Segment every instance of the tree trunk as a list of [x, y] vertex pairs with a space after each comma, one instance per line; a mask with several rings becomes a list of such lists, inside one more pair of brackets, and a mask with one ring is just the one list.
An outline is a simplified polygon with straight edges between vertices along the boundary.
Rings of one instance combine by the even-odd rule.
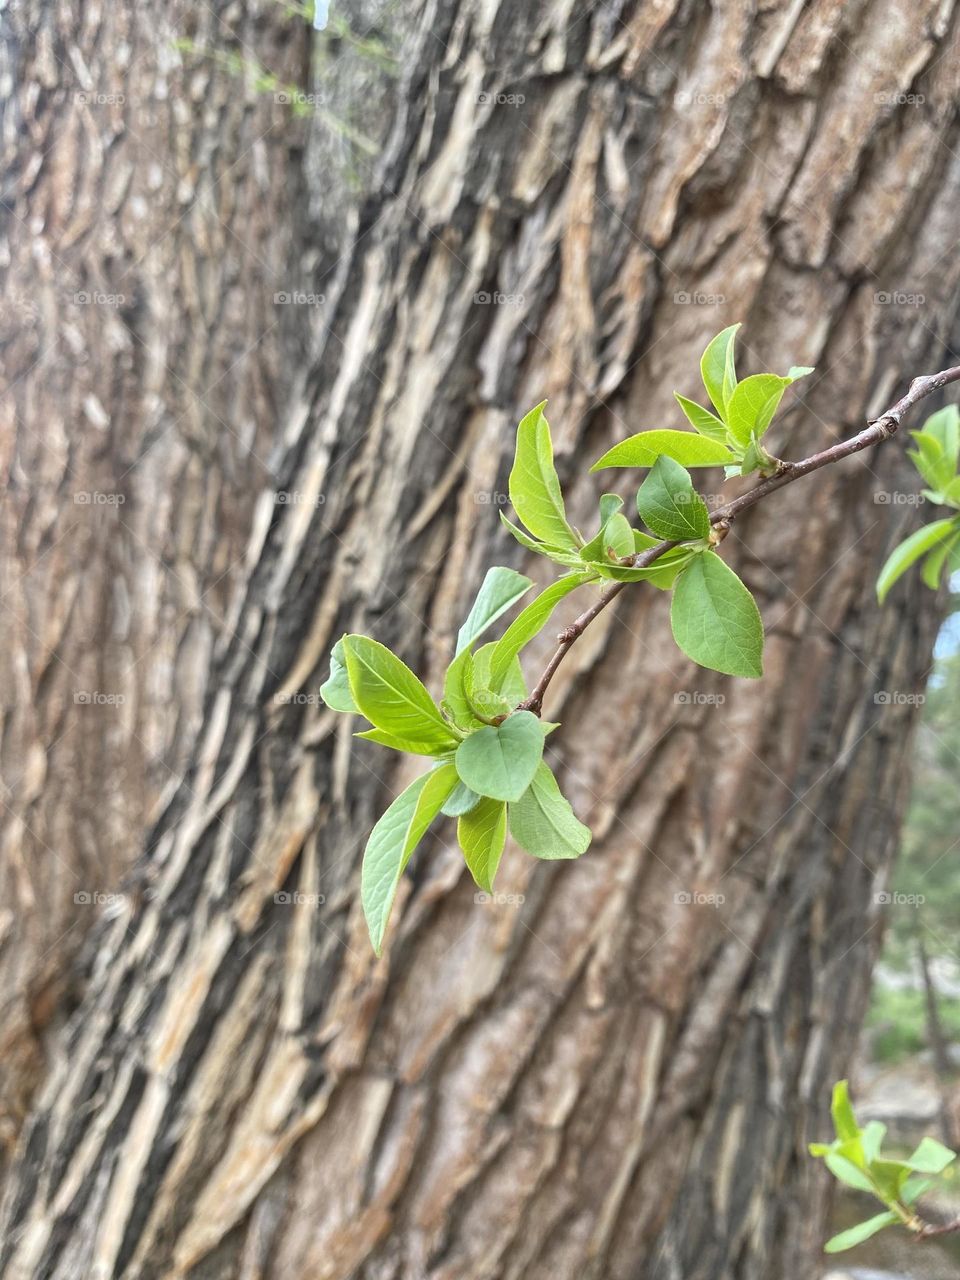
[[[304, 159], [290, 146], [263, 207], [239, 190], [228, 218], [262, 218], [270, 262], [302, 233], [316, 264], [291, 286], [324, 297], [321, 331], [279, 424], [277, 477], [244, 523], [251, 537], [215, 647], [200, 727], [182, 778], [155, 820], [125, 896], [89, 941], [82, 1002], [62, 1035], [20, 1141], [3, 1208], [2, 1277], [290, 1277], [746, 1280], [814, 1276], [826, 1195], [804, 1143], [825, 1133], [828, 1086], [845, 1069], [862, 1014], [902, 803], [915, 706], [894, 695], [918, 690], [928, 667], [938, 603], [912, 580], [880, 612], [872, 591], [879, 562], [917, 517], [898, 496], [918, 489], [900, 441], [788, 488], [741, 519], [723, 547], [759, 598], [768, 632], [764, 681], [730, 681], [693, 667], [671, 644], [664, 595], [631, 587], [576, 646], [550, 690], [551, 757], [595, 844], [576, 864], [541, 864], [508, 850], [494, 903], [477, 903], [446, 826], [417, 857], [404, 881], [383, 960], [371, 957], [357, 901], [359, 855], [372, 821], [417, 768], [355, 738], [316, 697], [332, 642], [347, 628], [375, 633], [436, 685], [473, 592], [489, 563], [520, 563], [497, 524], [518, 415], [547, 395], [572, 518], [587, 527], [600, 487], [584, 471], [610, 442], [642, 427], [677, 423], [671, 390], [696, 393], [696, 357], [713, 331], [744, 318], [743, 369], [817, 364], [810, 388], [772, 434], [773, 451], [797, 457], [859, 427], [915, 373], [943, 366], [956, 318], [955, 211], [960, 185], [955, 6], [921, 1], [767, 6], [439, 1], [427, 5], [341, 5], [359, 39], [328, 40], [315, 87], [323, 99]], [[204, 374], [270, 434], [272, 414], [248, 393], [271, 346], [245, 354], [245, 309], [220, 321], [233, 356]], [[146, 369], [120, 383], [94, 351], [101, 403], [144, 433]], [[47, 28], [28, 5], [13, 15], [21, 77], [43, 63]], [[168, 55], [166, 27], [145, 13], [140, 72], [147, 84]], [[208, 457], [196, 484], [211, 530], [226, 538], [209, 486], [221, 483], [224, 461]], [[105, 841], [94, 866], [104, 888], [134, 856]], [[112, 773], [91, 761], [90, 836]], [[142, 508], [143, 537], [156, 557], [168, 524]], [[89, 214], [100, 237], [123, 223], [103, 197]], [[243, 43], [271, 67], [266, 17]], [[69, 33], [86, 64], [104, 51], [87, 28]], [[65, 825], [82, 799], [50, 792], [45, 802]], [[178, 497], [179, 465], [164, 458], [160, 491]], [[240, 245], [235, 261], [254, 270], [262, 253]], [[59, 488], [48, 499], [61, 523], [71, 512]], [[36, 144], [18, 137], [23, 174]], [[224, 7], [224, 41], [242, 16]], [[302, 180], [305, 227], [293, 206]]]

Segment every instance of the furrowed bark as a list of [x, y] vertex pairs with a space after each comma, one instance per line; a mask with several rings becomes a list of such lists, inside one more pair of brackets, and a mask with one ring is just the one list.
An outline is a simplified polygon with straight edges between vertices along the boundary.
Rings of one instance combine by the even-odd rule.
[[[915, 476], [896, 441], [788, 488], [739, 517], [723, 547], [760, 601], [768, 632], [765, 680], [735, 683], [694, 668], [671, 647], [664, 595], [626, 591], [572, 650], [550, 687], [551, 758], [596, 843], [577, 864], [547, 866], [508, 852], [493, 903], [477, 904], [445, 827], [405, 877], [383, 961], [370, 955], [357, 900], [360, 849], [383, 805], [418, 769], [354, 738], [316, 697], [332, 642], [346, 629], [375, 633], [436, 685], [473, 591], [490, 562], [520, 563], [497, 524], [519, 413], [546, 396], [573, 519], [590, 524], [599, 487], [585, 469], [614, 440], [647, 426], [678, 425], [671, 390], [697, 394], [696, 358], [710, 334], [744, 318], [743, 372], [814, 363], [819, 373], [770, 434], [772, 452], [801, 458], [851, 433], [888, 404], [917, 370], [947, 366], [956, 322], [955, 210], [960, 184], [955, 6], [875, 4], [752, 7], [471, 4], [470, 0], [394, 9], [346, 5], [342, 14], [397, 55], [396, 77], [348, 43], [325, 62], [315, 88], [352, 133], [376, 140], [376, 156], [316, 124], [303, 165], [317, 262], [294, 287], [326, 297], [302, 395], [281, 418], [278, 484], [298, 501], [262, 506], [218, 643], [197, 743], [136, 864], [137, 890], [89, 942], [85, 989], [24, 1130], [4, 1201], [0, 1275], [12, 1277], [578, 1277], [741, 1280], [813, 1275], [827, 1192], [803, 1145], [824, 1132], [829, 1085], [844, 1071], [864, 1004], [902, 801], [915, 707], [877, 693], [918, 690], [927, 670], [939, 604], [912, 580], [879, 612], [872, 589], [880, 561], [915, 521]], [[554, 645], [547, 635], [529, 656], [539, 671]]]

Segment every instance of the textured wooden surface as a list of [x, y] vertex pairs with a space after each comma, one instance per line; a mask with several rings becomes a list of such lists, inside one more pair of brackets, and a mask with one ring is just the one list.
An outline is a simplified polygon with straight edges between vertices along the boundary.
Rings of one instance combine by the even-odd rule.
[[[794, 457], [860, 426], [912, 374], [942, 366], [957, 317], [957, 13], [952, 3], [580, 4], [460, 3], [341, 7], [359, 31], [374, 31], [398, 56], [393, 77], [347, 46], [329, 57], [314, 86], [330, 113], [378, 143], [374, 159], [319, 122], [304, 137], [215, 68], [183, 118], [175, 105], [196, 72], [175, 71], [153, 135], [138, 110], [117, 146], [132, 174], [116, 207], [94, 182], [84, 231], [73, 168], [43, 161], [27, 127], [4, 127], [20, 222], [7, 213], [17, 288], [36, 291], [47, 247], [105, 268], [103, 243], [122, 245], [131, 193], [159, 162], [207, 193], [163, 238], [178, 196], [167, 172], [115, 270], [143, 243], [158, 296], [143, 352], [113, 353], [102, 312], [50, 312], [45, 333], [62, 354], [79, 325], [80, 375], [66, 354], [41, 378], [21, 335], [12, 340], [9, 519], [22, 531], [4, 575], [30, 572], [5, 620], [16, 693], [3, 745], [31, 766], [9, 796], [2, 872], [15, 895], [4, 952], [13, 1075], [6, 1125], [22, 1141], [3, 1204], [2, 1277], [215, 1277], [744, 1280], [812, 1276], [824, 1204], [803, 1143], [822, 1132], [827, 1089], [846, 1064], [878, 939], [915, 709], [875, 695], [918, 690], [929, 661], [937, 604], [914, 584], [878, 613], [871, 588], [880, 559], [917, 517], [913, 507], [875, 498], [917, 488], [899, 442], [783, 492], [739, 522], [725, 546], [759, 599], [769, 634], [763, 683], [730, 682], [695, 669], [671, 648], [663, 596], [633, 589], [578, 643], [551, 689], [552, 757], [596, 844], [576, 865], [538, 865], [509, 850], [497, 885], [508, 901], [478, 905], [445, 827], [410, 866], [383, 961], [372, 961], [356, 901], [359, 854], [373, 819], [417, 769], [352, 736], [316, 699], [331, 643], [345, 628], [371, 630], [436, 683], [485, 566], [520, 562], [497, 523], [518, 414], [546, 395], [573, 518], [588, 524], [600, 485], [577, 475], [612, 441], [644, 426], [678, 425], [671, 392], [697, 393], [696, 360], [707, 337], [734, 318], [746, 320], [741, 371], [810, 363], [819, 371], [771, 439]], [[130, 21], [123, 6], [84, 18], [24, 3], [7, 12], [18, 76], [54, 77], [30, 108], [62, 150], [91, 131], [70, 101], [76, 62], [114, 65], [98, 25]], [[207, 39], [245, 41], [267, 65], [303, 75], [295, 23], [234, 5], [203, 12]], [[64, 647], [104, 685], [136, 661], [123, 726], [73, 703]], [[131, 868], [119, 909], [95, 927], [78, 970], [72, 941], [91, 929], [58, 858], [105, 893]], [[107, 488], [124, 466], [130, 500], [72, 536], [74, 473]], [[148, 97], [183, 12], [174, 6], [143, 22], [137, 84]], [[276, 329], [270, 299], [279, 288], [324, 295], [322, 308], [291, 307]], [[111, 419], [105, 431], [78, 410], [90, 390]], [[112, 620], [125, 582], [127, 634]], [[167, 769], [184, 780], [158, 800]], [[256, 470], [273, 440], [272, 476]], [[146, 807], [157, 816], [141, 855]]]

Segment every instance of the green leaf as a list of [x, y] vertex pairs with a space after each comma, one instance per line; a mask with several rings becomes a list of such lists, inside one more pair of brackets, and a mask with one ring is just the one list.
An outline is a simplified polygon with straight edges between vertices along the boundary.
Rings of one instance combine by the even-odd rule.
[[788, 372], [787, 378], [789, 382], [793, 382], [807, 376], [815, 371], [815, 367], [805, 366], [792, 366]]
[[935, 490], [942, 491], [950, 482], [954, 475], [955, 467], [948, 461], [939, 438], [921, 431], [913, 431], [911, 434], [918, 448], [908, 451], [908, 455], [925, 481]]
[[357, 707], [377, 729], [382, 730], [392, 737], [417, 746], [418, 754], [439, 754], [456, 746], [459, 740], [453, 733], [423, 685], [410, 669], [385, 646], [363, 635], [346, 635], [342, 640], [351, 691]]
[[614, 512], [608, 518], [597, 535], [581, 549], [581, 558], [588, 563], [598, 562], [605, 564], [611, 563], [608, 553], [608, 548], [618, 559], [634, 554], [634, 532], [625, 516], [619, 512]]
[[560, 578], [545, 589], [541, 594], [522, 610], [495, 645], [490, 660], [490, 686], [497, 691], [505, 677], [513, 659], [538, 633], [545, 625], [560, 600], [588, 579], [589, 574], [571, 574]]
[[[496, 694], [506, 702], [508, 710], [513, 710], [515, 706], [527, 696], [527, 688], [519, 658], [514, 656], [497, 684]], [[491, 660], [498, 642], [490, 642], [477, 651], [469, 683], [470, 699], [475, 700], [481, 697], [485, 691], [494, 692], [490, 671]]]
[[873, 1193], [875, 1188], [868, 1175], [848, 1158], [840, 1155], [833, 1150], [824, 1157], [826, 1165], [838, 1180], [848, 1186]]
[[510, 521], [501, 510], [500, 515], [501, 521], [519, 543], [527, 549], [544, 556], [555, 562], [570, 567], [580, 564], [580, 557], [578, 552], [568, 550], [540, 541], [529, 536]]
[[935, 1139], [930, 1137], [924, 1137], [910, 1157], [903, 1163], [910, 1169], [918, 1173], [933, 1174], [939, 1174], [956, 1159], [956, 1153], [951, 1150]]
[[702, 666], [732, 675], [756, 678], [762, 676], [763, 629], [760, 615], [753, 597], [738, 577], [714, 552], [707, 551], [693, 556], [689, 565], [681, 572], [674, 588], [671, 606], [671, 624], [675, 640], [682, 651]]
[[578, 857], [588, 849], [592, 837], [590, 830], [577, 819], [569, 803], [562, 794], [555, 778], [548, 765], [542, 760], [529, 787], [519, 800], [509, 807], [509, 824], [511, 833], [519, 845], [532, 855], [542, 859], [565, 859]]
[[465, 729], [474, 727], [477, 722], [471, 704], [469, 693], [475, 660], [471, 649], [467, 647], [460, 651], [448, 667], [444, 679], [444, 687], [443, 708], [452, 716], [456, 723]]
[[911, 1205], [922, 1195], [934, 1185], [934, 1180], [913, 1175], [903, 1183], [900, 1194], [900, 1198], [905, 1205]]
[[842, 1141], [859, 1138], [860, 1132], [849, 1098], [848, 1083], [845, 1079], [834, 1084], [831, 1106], [831, 1112], [837, 1137]]
[[374, 951], [379, 957], [382, 949], [384, 934], [401, 876], [415, 848], [457, 783], [457, 774], [453, 764], [446, 764], [418, 778], [394, 800], [373, 828], [364, 851], [361, 875], [361, 902]]
[[471, 811], [480, 802], [481, 797], [467, 787], [459, 781], [444, 804], [441, 811], [445, 816], [459, 817]]
[[879, 1121], [873, 1120], [867, 1123], [860, 1134], [863, 1157], [868, 1165], [874, 1162], [879, 1156], [881, 1145], [886, 1132], [886, 1126]]
[[552, 443], [548, 424], [543, 412], [545, 400], [525, 416], [518, 426], [514, 464], [509, 479], [509, 490], [511, 501], [521, 521], [537, 538], [560, 547], [575, 548], [579, 545], [577, 538], [567, 521], [558, 478], [553, 462]]
[[461, 780], [478, 794], [503, 801], [518, 801], [531, 782], [542, 757], [544, 733], [538, 718], [528, 710], [509, 715], [499, 726], [486, 726], [474, 732], [460, 744], [455, 757], [456, 769]]
[[709, 343], [702, 356], [700, 366], [704, 386], [717, 412], [721, 418], [725, 417], [726, 407], [736, 385], [734, 352], [735, 340], [741, 324], [735, 324], [723, 330]]
[[893, 551], [882, 568], [876, 584], [877, 600], [882, 604], [894, 584], [921, 556], [946, 538], [958, 527], [955, 518], [946, 518], [931, 523], [912, 534]]
[[758, 471], [772, 471], [776, 466], [776, 460], [765, 450], [756, 434], [753, 434], [745, 448], [740, 467], [740, 475], [748, 475]]
[[488, 569], [469, 614], [458, 633], [456, 651], [457, 655], [468, 647], [494, 622], [508, 610], [534, 585], [531, 579], [508, 568], [499, 566]]
[[662, 538], [672, 540], [699, 539], [708, 538], [710, 531], [709, 513], [705, 502], [695, 491], [689, 474], [680, 464], [663, 455], [656, 462], [637, 493], [637, 510], [647, 527]]
[[659, 456], [665, 455], [685, 466], [709, 466], [737, 462], [736, 456], [722, 443], [691, 432], [671, 430], [649, 430], [633, 436], [612, 447], [590, 468], [591, 472], [613, 467], [651, 467]]
[[620, 495], [613, 493], [604, 493], [599, 500], [600, 518], [600, 528], [602, 529], [611, 516], [622, 510], [624, 504], [624, 500]]
[[708, 410], [674, 391], [675, 398], [691, 425], [702, 435], [726, 445], [727, 434], [724, 422]]
[[325, 704], [332, 710], [344, 713], [355, 713], [359, 711], [350, 691], [349, 682], [342, 639], [336, 642], [331, 653], [329, 678], [321, 685], [319, 692]]
[[936, 440], [947, 463], [951, 475], [955, 472], [960, 454], [960, 410], [956, 404], [950, 404], [927, 418], [922, 429], [925, 435]]
[[758, 374], [745, 379], [736, 386], [727, 406], [727, 423], [731, 435], [743, 448], [749, 444], [753, 435], [759, 439], [768, 427], [779, 405], [785, 390], [789, 383], [789, 379], [770, 374]]
[[837, 1253], [851, 1248], [865, 1241], [887, 1226], [895, 1224], [899, 1219], [896, 1213], [889, 1211], [885, 1211], [846, 1230], [832, 1237], [824, 1246], [825, 1252], [830, 1253]]
[[960, 543], [960, 532], [956, 532], [926, 554], [921, 571], [922, 580], [930, 589], [935, 590], [939, 587], [944, 567], [951, 553]]
[[458, 840], [468, 868], [476, 884], [485, 891], [491, 892], [504, 847], [507, 827], [507, 805], [501, 801], [483, 797], [472, 810], [460, 817], [457, 830]]
[[451, 735], [450, 739], [442, 745], [428, 746], [422, 740], [402, 738], [387, 731], [376, 727], [368, 730], [356, 733], [352, 736], [376, 743], [391, 749], [409, 754], [426, 756], [435, 758], [452, 754], [461, 739]]

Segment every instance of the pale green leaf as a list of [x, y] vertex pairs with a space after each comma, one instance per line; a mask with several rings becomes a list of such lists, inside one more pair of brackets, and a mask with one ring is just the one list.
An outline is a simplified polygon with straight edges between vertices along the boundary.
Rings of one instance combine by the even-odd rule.
[[553, 450], [548, 424], [543, 412], [545, 400], [525, 416], [518, 426], [515, 458], [509, 481], [510, 498], [520, 520], [533, 535], [544, 542], [567, 548], [577, 548], [578, 540], [567, 521], [558, 478], [553, 462]]
[[[509, 711], [527, 696], [527, 688], [519, 658], [515, 655], [497, 684], [495, 693], [506, 702]], [[476, 699], [486, 690], [494, 692], [490, 671], [491, 660], [498, 642], [490, 642], [477, 651], [469, 683], [470, 698]]]
[[946, 461], [950, 474], [955, 474], [960, 453], [960, 410], [956, 404], [950, 404], [932, 415], [924, 422], [922, 430], [925, 435], [936, 440]]
[[551, 544], [540, 541], [531, 537], [511, 522], [501, 510], [500, 515], [501, 521], [515, 539], [527, 549], [569, 568], [580, 563], [580, 558], [577, 551], [561, 548]]
[[466, 786], [481, 795], [504, 801], [517, 801], [528, 787], [542, 758], [544, 733], [538, 718], [528, 710], [509, 715], [499, 726], [486, 726], [474, 732], [460, 744], [455, 757], [457, 773]]
[[836, 1152], [829, 1152], [824, 1158], [826, 1165], [838, 1180], [848, 1186], [869, 1192], [874, 1192], [874, 1187], [868, 1175], [848, 1158], [840, 1155]]
[[453, 660], [445, 673], [443, 705], [459, 726], [466, 729], [474, 726], [476, 719], [471, 706], [469, 692], [472, 683], [471, 679], [475, 660], [472, 651], [468, 648], [463, 648]]
[[369, 741], [399, 752], [436, 758], [451, 755], [462, 739], [453, 736], [444, 744], [429, 748], [420, 740], [404, 739], [379, 728], [372, 728], [365, 731], [357, 732], [352, 736]]
[[760, 615], [753, 597], [737, 576], [713, 551], [695, 555], [676, 581], [671, 606], [671, 624], [675, 640], [682, 651], [702, 666], [732, 675], [756, 678], [762, 676], [763, 630]]
[[734, 463], [738, 459], [723, 443], [692, 432], [671, 430], [650, 430], [635, 435], [612, 447], [591, 468], [591, 472], [614, 467], [651, 467], [659, 456], [668, 456], [685, 466], [708, 466]]
[[889, 1211], [885, 1211], [846, 1230], [832, 1237], [824, 1247], [826, 1253], [837, 1253], [851, 1248], [865, 1241], [887, 1226], [895, 1224], [899, 1219], [896, 1213]]
[[956, 1159], [956, 1153], [951, 1150], [934, 1138], [924, 1137], [910, 1157], [902, 1163], [915, 1172], [927, 1174], [939, 1174]]
[[785, 390], [789, 383], [789, 379], [770, 374], [758, 374], [745, 379], [736, 386], [727, 407], [727, 424], [731, 435], [742, 447], [746, 447], [754, 435], [759, 439], [768, 427], [779, 405]]
[[867, 1123], [860, 1134], [863, 1158], [868, 1165], [878, 1159], [882, 1142], [886, 1132], [886, 1126], [879, 1121], [873, 1120]]
[[457, 774], [453, 764], [446, 764], [417, 779], [394, 800], [373, 828], [364, 851], [361, 875], [361, 902], [374, 951], [380, 956], [387, 924], [401, 876], [415, 848], [457, 783]]
[[442, 807], [442, 813], [447, 816], [458, 817], [469, 812], [480, 802], [481, 797], [466, 786], [460, 780]]
[[701, 539], [708, 537], [710, 530], [709, 512], [705, 502], [695, 491], [688, 473], [680, 464], [666, 456], [660, 456], [637, 492], [637, 507], [639, 515], [649, 529], [662, 538], [670, 540]]
[[734, 350], [736, 335], [740, 327], [739, 323], [728, 327], [722, 331], [709, 343], [702, 356], [700, 366], [704, 386], [717, 412], [721, 417], [725, 416], [726, 407], [736, 385]]
[[459, 740], [446, 722], [424, 686], [409, 668], [386, 647], [366, 636], [349, 634], [342, 639], [351, 692], [358, 708], [375, 727], [396, 739], [417, 744], [417, 752], [424, 754], [436, 754], [454, 748]]
[[834, 1084], [831, 1103], [831, 1113], [837, 1138], [844, 1142], [859, 1138], [860, 1132], [849, 1098], [848, 1081], [842, 1080]]
[[591, 831], [577, 819], [569, 803], [562, 794], [555, 778], [548, 765], [542, 760], [529, 787], [519, 800], [509, 806], [509, 824], [511, 833], [519, 845], [534, 856], [543, 859], [565, 859], [578, 857], [588, 849], [591, 839]]
[[504, 848], [507, 824], [507, 807], [505, 803], [484, 796], [475, 807], [460, 817], [457, 828], [458, 840], [468, 868], [476, 884], [485, 891], [492, 892], [495, 877]]
[[878, 601], [882, 604], [894, 584], [917, 560], [939, 543], [950, 536], [958, 526], [955, 518], [946, 518], [931, 523], [913, 533], [892, 552], [882, 568], [877, 581], [876, 588]]
[[587, 563], [600, 562], [605, 564], [611, 562], [608, 552], [612, 552], [617, 559], [634, 554], [634, 532], [625, 516], [620, 512], [615, 512], [610, 515], [597, 535], [581, 549], [581, 559]]
[[330, 664], [330, 673], [327, 680], [321, 686], [319, 692], [325, 704], [332, 710], [344, 713], [355, 713], [359, 711], [350, 690], [342, 639], [336, 642], [331, 653]]
[[494, 622], [514, 605], [534, 585], [531, 579], [509, 568], [497, 566], [488, 569], [469, 614], [458, 633], [456, 649], [457, 655], [467, 648]]
[[727, 437], [726, 427], [723, 421], [708, 410], [674, 391], [675, 398], [691, 425], [702, 435], [725, 445]]
[[792, 366], [788, 372], [787, 378], [791, 383], [809, 375], [815, 371], [815, 367], [805, 366]]

